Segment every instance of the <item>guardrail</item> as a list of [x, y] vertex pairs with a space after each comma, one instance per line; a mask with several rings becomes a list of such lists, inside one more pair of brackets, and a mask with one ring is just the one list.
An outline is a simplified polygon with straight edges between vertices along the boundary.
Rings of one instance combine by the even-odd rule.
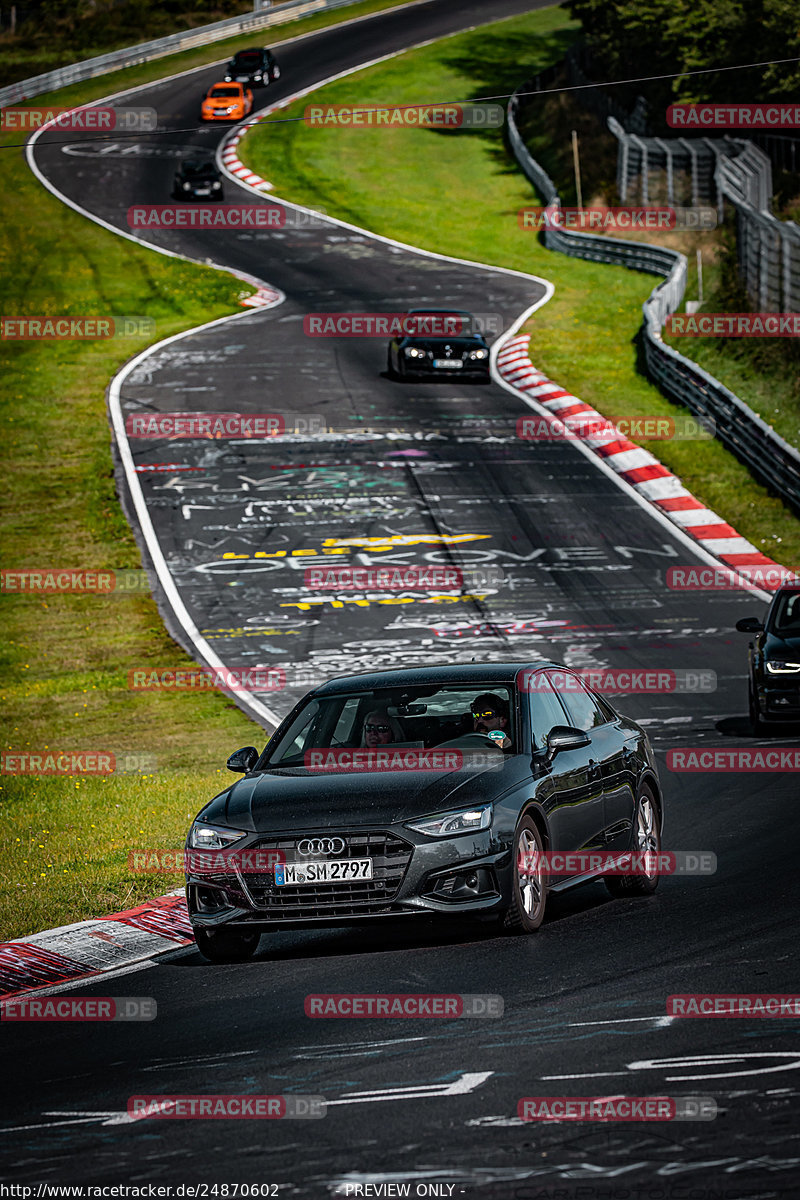
[[137, 65], [174, 53], [222, 40], [240, 33], [249, 33], [322, 11], [355, 4], [358, 0], [289, 0], [265, 11], [252, 12], [114, 51], [23, 80], [0, 89], [0, 106], [17, 103], [38, 95], [117, 70]]
[[800, 290], [800, 229], [794, 222], [778, 220], [770, 210], [772, 191], [772, 165], [769, 155], [751, 140], [738, 138], [666, 138], [642, 137], [631, 132], [612, 116], [606, 123], [618, 142], [617, 186], [623, 204], [637, 184], [641, 203], [648, 204], [652, 171], [665, 171], [667, 203], [674, 204], [676, 168], [688, 167], [691, 173], [692, 204], [711, 199], [723, 214], [725, 203], [732, 204], [737, 216], [738, 272], [752, 301], [762, 312], [794, 312]]
[[[770, 427], [738, 397], [699, 366], [662, 342], [661, 331], [669, 314], [676, 311], [684, 298], [687, 274], [687, 259], [676, 250], [547, 226], [541, 234], [546, 247], [569, 255], [666, 276], [643, 304], [642, 340], [648, 373], [669, 398], [689, 408], [698, 418], [713, 420], [719, 440], [752, 470], [753, 474], [791, 506], [800, 512], [800, 454]], [[507, 136], [516, 161], [547, 207], [561, 207], [556, 185], [529, 152], [516, 124], [521, 102], [517, 92], [533, 90], [530, 83], [525, 83], [511, 96], [507, 108]]]

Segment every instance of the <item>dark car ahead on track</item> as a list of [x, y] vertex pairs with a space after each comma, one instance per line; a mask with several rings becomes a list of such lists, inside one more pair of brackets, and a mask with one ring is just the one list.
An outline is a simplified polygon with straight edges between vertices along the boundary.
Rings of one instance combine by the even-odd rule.
[[776, 722], [800, 721], [800, 585], [792, 584], [782, 587], [775, 593], [764, 621], [757, 617], [742, 618], [735, 626], [738, 631], [756, 634], [754, 642], [750, 642], [748, 694], [750, 720], [756, 732], [763, 732], [765, 727]]
[[239, 51], [227, 65], [224, 78], [226, 82], [236, 81], [244, 83], [250, 86], [267, 86], [280, 77], [280, 68], [270, 50], [265, 48], [253, 48]]
[[173, 197], [180, 199], [213, 199], [221, 202], [224, 196], [222, 176], [212, 160], [188, 159], [181, 162], [175, 174], [173, 186]]
[[[598, 876], [599, 869], [547, 876], [534, 856], [536, 851], [660, 850], [664, 807], [654, 756], [644, 731], [586, 688], [577, 676], [551, 663], [496, 663], [394, 670], [334, 679], [311, 691], [284, 720], [261, 754], [251, 746], [235, 752], [227, 766], [246, 775], [206, 804], [190, 828], [186, 851], [188, 909], [200, 951], [212, 960], [241, 959], [255, 953], [261, 933], [274, 930], [461, 915], [497, 921], [513, 932], [530, 933], [542, 923], [547, 895]], [[612, 893], [649, 894], [659, 879], [647, 860], [642, 874], [604, 876]]]
[[470, 313], [458, 310], [414, 309], [405, 316], [413, 332], [393, 338], [388, 347], [387, 356], [387, 371], [391, 378], [445, 375], [478, 376], [486, 380], [490, 380], [490, 352], [483, 335], [477, 330], [475, 318]]

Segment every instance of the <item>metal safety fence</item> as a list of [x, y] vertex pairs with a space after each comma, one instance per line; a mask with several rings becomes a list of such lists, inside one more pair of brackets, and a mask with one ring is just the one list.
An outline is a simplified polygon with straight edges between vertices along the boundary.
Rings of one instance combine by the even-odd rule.
[[[661, 332], [668, 316], [677, 311], [683, 300], [687, 276], [687, 258], [676, 250], [575, 231], [549, 225], [541, 232], [546, 247], [573, 256], [665, 276], [643, 304], [642, 344], [648, 373], [669, 398], [687, 407], [696, 417], [713, 419], [718, 439], [752, 470], [753, 474], [794, 508], [800, 512], [800, 454], [731, 391], [697, 365], [663, 342]], [[524, 92], [536, 92], [529, 80], [512, 95], [507, 107], [507, 137], [518, 164], [546, 206], [561, 207], [556, 185], [527, 149], [517, 124]]]
[[[781, 221], [771, 213], [772, 183], [772, 163], [769, 154], [749, 139], [731, 138], [664, 139], [633, 134], [613, 116], [606, 123], [618, 142], [617, 188], [623, 204], [636, 190], [643, 205], [651, 202], [655, 176], [664, 175], [667, 204], [675, 203], [677, 174], [683, 170], [690, 180], [692, 205], [707, 201], [715, 202], [722, 218], [727, 203], [736, 211], [737, 271], [753, 304], [762, 312], [795, 312], [800, 294], [800, 228], [793, 221]], [[787, 146], [795, 144], [784, 138]]]

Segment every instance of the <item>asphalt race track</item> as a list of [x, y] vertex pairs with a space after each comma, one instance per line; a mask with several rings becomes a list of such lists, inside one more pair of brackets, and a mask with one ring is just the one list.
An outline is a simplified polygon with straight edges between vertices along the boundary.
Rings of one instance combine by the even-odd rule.
[[[5, 1123], [4, 1179], [48, 1182], [278, 1184], [281, 1196], [359, 1195], [353, 1184], [443, 1185], [443, 1196], [609, 1200], [796, 1196], [800, 1171], [797, 1125], [800, 1044], [789, 1019], [683, 1020], [664, 1015], [672, 993], [796, 993], [797, 785], [791, 774], [673, 775], [662, 762], [668, 748], [755, 746], [746, 715], [746, 637], [731, 631], [737, 618], [764, 608], [748, 594], [676, 591], [666, 585], [667, 568], [704, 560], [569, 443], [523, 443], [514, 432], [525, 403], [496, 383], [405, 383], [388, 378], [383, 339], [311, 339], [302, 332], [305, 313], [439, 307], [497, 314], [504, 331], [546, 294], [542, 281], [418, 254], [331, 222], [300, 220], [291, 208], [284, 229], [260, 233], [160, 231], [146, 238], [189, 257], [229, 265], [282, 292], [286, 300], [155, 348], [121, 382], [122, 413], [239, 411], [319, 419], [328, 432], [254, 441], [130, 441], [152, 527], [178, 592], [202, 638], [228, 667], [281, 667], [287, 689], [257, 696], [263, 713], [281, 716], [313, 680], [378, 666], [551, 657], [575, 667], [668, 668], [688, 673], [683, 691], [616, 698], [621, 709], [647, 726], [661, 761], [667, 809], [665, 847], [717, 854], [713, 877], [664, 878], [653, 900], [611, 900], [600, 882], [553, 901], [545, 926], [532, 938], [501, 938], [468, 924], [414, 932], [369, 929], [273, 934], [251, 964], [212, 967], [189, 949], [78, 991], [83, 995], [149, 995], [158, 1002], [158, 1020], [135, 1025], [21, 1025], [6, 1031], [5, 1094], [15, 1100]], [[195, 129], [198, 98], [219, 72], [213, 67], [139, 90], [135, 102], [156, 107], [163, 130], [115, 144], [76, 135], [36, 143], [36, 167], [62, 195], [123, 232], [130, 204], [168, 203], [178, 147], [216, 147], [225, 128]], [[434, 37], [537, 6], [525, 0], [458, 4], [436, 1], [287, 44], [278, 51], [283, 78], [256, 99], [270, 104], [344, 69]], [[361, 601], [305, 586], [307, 567], [386, 562], [501, 568], [503, 582], [452, 598], [372, 596]], [[713, 1096], [716, 1120], [660, 1124], [536, 1125], [515, 1116], [521, 1096], [601, 1095]], [[500, 993], [506, 1007], [502, 1019], [315, 1021], [303, 1015], [308, 992]], [[135, 1121], [125, 1111], [131, 1094], [282, 1093], [325, 1096], [328, 1116], [319, 1121]], [[278, 204], [226, 183], [226, 202]], [[190, 646], [166, 600], [163, 613], [174, 634]], [[714, 690], [692, 690], [700, 671], [717, 678]]]

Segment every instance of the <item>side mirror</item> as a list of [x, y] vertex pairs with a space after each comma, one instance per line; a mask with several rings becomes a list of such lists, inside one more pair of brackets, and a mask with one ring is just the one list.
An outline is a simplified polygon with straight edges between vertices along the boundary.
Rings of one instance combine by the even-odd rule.
[[737, 621], [735, 627], [737, 631], [745, 633], [758, 633], [764, 630], [763, 622], [758, 617], [746, 617]]
[[591, 740], [586, 732], [567, 726], [554, 726], [547, 737], [547, 752], [548, 758], [552, 759], [560, 752], [581, 748], [589, 745]]
[[226, 765], [228, 769], [234, 772], [238, 772], [247, 773], [251, 771], [260, 757], [257, 748], [250, 746], [239, 749], [228, 758]]

